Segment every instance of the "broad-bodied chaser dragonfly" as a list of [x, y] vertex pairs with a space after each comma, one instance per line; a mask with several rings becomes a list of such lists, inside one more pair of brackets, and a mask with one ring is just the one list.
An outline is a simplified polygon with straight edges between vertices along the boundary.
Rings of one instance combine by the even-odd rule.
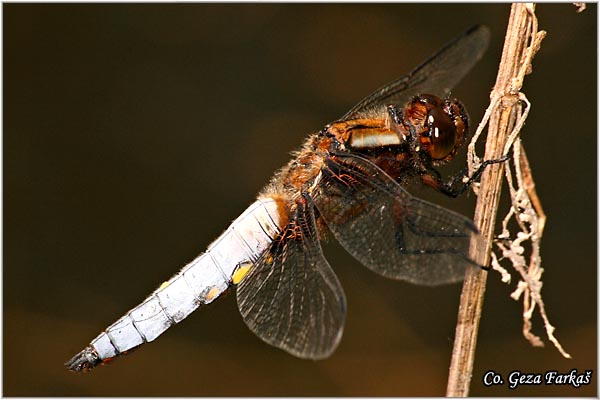
[[476, 26], [464, 33], [406, 76], [390, 83], [364, 99], [342, 117], [309, 137], [293, 159], [278, 172], [257, 198], [208, 249], [92, 341], [89, 345], [65, 364], [73, 371], [88, 370], [157, 337], [201, 306], [212, 302], [231, 286], [236, 286], [237, 302], [245, 324], [263, 341], [301, 358], [322, 359], [331, 355], [341, 340], [347, 304], [342, 287], [322, 252], [320, 238], [329, 233], [353, 256], [370, 269], [386, 277], [423, 285], [437, 285], [462, 280], [466, 267], [481, 265], [481, 260], [469, 258], [469, 243], [480, 238], [476, 227], [468, 218], [410, 195], [403, 187], [410, 180], [416, 180], [453, 197], [463, 191], [443, 182], [434, 167], [453, 159], [468, 133], [468, 117], [463, 104], [447, 95], [482, 56], [488, 45], [488, 28]]

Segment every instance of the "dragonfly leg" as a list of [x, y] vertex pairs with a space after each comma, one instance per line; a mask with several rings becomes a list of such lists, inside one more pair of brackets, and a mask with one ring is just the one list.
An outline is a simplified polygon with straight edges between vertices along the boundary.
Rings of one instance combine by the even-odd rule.
[[[506, 155], [497, 159], [483, 161], [482, 163], [472, 176], [467, 176], [468, 169], [465, 169], [456, 175], [447, 182], [443, 182], [438, 171], [432, 168], [421, 175], [421, 178], [424, 183], [434, 188], [444, 194], [450, 197], [455, 198], [465, 192], [474, 182], [478, 180], [486, 167], [490, 165], [504, 162], [510, 159], [510, 155]], [[468, 177], [467, 181], [463, 183], [463, 178]]]

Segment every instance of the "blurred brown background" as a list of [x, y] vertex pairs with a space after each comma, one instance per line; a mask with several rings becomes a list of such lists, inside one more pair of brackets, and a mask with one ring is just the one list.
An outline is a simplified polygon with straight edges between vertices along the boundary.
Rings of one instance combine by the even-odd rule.
[[[386, 280], [362, 267], [333, 243], [324, 248], [344, 287], [348, 300], [347, 324], [341, 344], [331, 359], [318, 362], [300, 360], [260, 342], [243, 324], [232, 294], [199, 312], [133, 354], [85, 375], [69, 374], [62, 364], [104, 329], [205, 248], [246, 206], [307, 135], [340, 116], [370, 91], [407, 72], [473, 23], [489, 25], [493, 38], [487, 55], [453, 93], [464, 101], [474, 121], [480, 120], [494, 81], [510, 5], [310, 4], [261, 4], [82, 5], [4, 4], [4, 336], [4, 395], [13, 396], [355, 396], [437, 396], [444, 395], [461, 285], [432, 289]], [[572, 5], [538, 5], [540, 27], [549, 31], [523, 89], [534, 105], [522, 135], [548, 219], [542, 251], [545, 269], [543, 295], [558, 338], [574, 358], [565, 361], [547, 340], [545, 348], [533, 348], [521, 336], [521, 305], [508, 297], [516, 285], [504, 286], [496, 273], [489, 277], [471, 394], [482, 396], [595, 396], [597, 392], [596, 226], [597, 86], [596, 4], [578, 15]], [[575, 389], [565, 386], [484, 387], [481, 380], [485, 371], [543, 373], [549, 370], [568, 371], [595, 370], [591, 385]], [[472, 216], [473, 195], [452, 202], [435, 193], [422, 193], [430, 199]], [[541, 318], [534, 318], [535, 332], [545, 338]]]

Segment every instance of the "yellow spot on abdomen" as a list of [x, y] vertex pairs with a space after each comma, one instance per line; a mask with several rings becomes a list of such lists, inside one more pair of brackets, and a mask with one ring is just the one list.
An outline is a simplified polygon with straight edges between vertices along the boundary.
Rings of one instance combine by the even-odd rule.
[[161, 290], [165, 288], [170, 285], [169, 281], [166, 281], [164, 282], [160, 285], [159, 290]]
[[249, 271], [252, 268], [253, 264], [249, 262], [245, 262], [245, 263], [240, 264], [233, 274], [232, 277], [232, 283], [237, 285], [238, 283], [242, 281]]
[[205, 296], [205, 300], [207, 303], [212, 301], [219, 293], [219, 288], [215, 286], [214, 286], [207, 292]]

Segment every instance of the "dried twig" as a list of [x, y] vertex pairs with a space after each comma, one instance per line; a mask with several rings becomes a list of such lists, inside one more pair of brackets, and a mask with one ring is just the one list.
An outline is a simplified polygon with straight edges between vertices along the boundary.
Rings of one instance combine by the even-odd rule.
[[[541, 295], [542, 281], [541, 255], [540, 249], [546, 217], [536, 192], [532, 173], [523, 147], [518, 136], [530, 109], [531, 105], [524, 94], [511, 92], [510, 95], [516, 95], [525, 107], [506, 143], [504, 149], [506, 155], [512, 150], [514, 171], [509, 163], [505, 163], [504, 168], [511, 199], [511, 207], [502, 224], [502, 232], [494, 243], [502, 252], [501, 259], [509, 260], [515, 270], [519, 273], [521, 280], [511, 296], [516, 301], [523, 295], [523, 335], [533, 346], [544, 346], [543, 341], [531, 332], [531, 318], [537, 306], [545, 326], [547, 337], [565, 358], [571, 358], [553, 334], [555, 328], [550, 324]], [[520, 90], [525, 74], [531, 71], [531, 61], [538, 49], [546, 32], [537, 32], [537, 22], [531, 6], [531, 43], [526, 49], [520, 69], [512, 84], [514, 90]], [[501, 273], [503, 282], [510, 283], [511, 277], [507, 270], [501, 266], [498, 256], [491, 252], [491, 264], [494, 269]], [[469, 157], [472, 162], [478, 161], [474, 151], [475, 141], [471, 141]], [[510, 233], [509, 224], [513, 220], [520, 231], [515, 234]], [[525, 245], [529, 246], [528, 263], [526, 259]], [[497, 104], [502, 99], [498, 98], [492, 104]], [[517, 115], [522, 111], [517, 107]], [[480, 125], [479, 133], [484, 127]], [[472, 168], [477, 166], [473, 163]]]
[[582, 2], [576, 2], [572, 4], [578, 8], [576, 11], [578, 13], [583, 12], [586, 8], [586, 3]]
[[[523, 112], [522, 106], [526, 98], [520, 92], [525, 75], [531, 71], [531, 61], [546, 32], [537, 32], [537, 22], [534, 12], [534, 4], [512, 4], [502, 57], [495, 86], [490, 96], [491, 101], [483, 120], [477, 130], [469, 147], [469, 167], [472, 171], [481, 163], [474, 151], [474, 142], [489, 122], [488, 133], [484, 158], [487, 160], [498, 159], [509, 150], [525, 120], [529, 107]], [[477, 335], [483, 302], [487, 273], [471, 268], [467, 273], [462, 291], [447, 391], [447, 395], [455, 397], [468, 395], [473, 367]], [[482, 176], [474, 219], [485, 240], [485, 250], [477, 248], [478, 244], [474, 242], [471, 249], [473, 255], [483, 251], [485, 255], [485, 262], [489, 263], [502, 179], [502, 165], [495, 164], [488, 167]]]
[[[546, 218], [535, 190], [535, 186], [529, 164], [520, 140], [516, 139], [512, 145], [514, 165], [514, 172], [508, 162], [505, 166], [505, 173], [510, 192], [511, 202], [511, 209], [502, 222], [502, 232], [495, 244], [502, 252], [502, 258], [509, 260], [521, 278], [516, 290], [510, 296], [517, 301], [523, 295], [523, 335], [535, 346], [544, 346], [542, 340], [531, 332], [531, 318], [536, 306], [544, 322], [548, 338], [565, 358], [571, 358], [554, 336], [554, 328], [550, 323], [546, 313], [541, 294], [542, 283], [541, 278], [543, 271], [541, 267], [540, 245]], [[507, 272], [500, 265], [496, 256], [492, 253], [492, 264], [496, 270], [501, 268], [504, 282]], [[515, 235], [510, 235], [509, 223], [514, 220], [520, 231]], [[528, 242], [531, 249], [528, 264], [524, 254], [524, 247]], [[516, 186], [512, 176], [516, 177]]]

